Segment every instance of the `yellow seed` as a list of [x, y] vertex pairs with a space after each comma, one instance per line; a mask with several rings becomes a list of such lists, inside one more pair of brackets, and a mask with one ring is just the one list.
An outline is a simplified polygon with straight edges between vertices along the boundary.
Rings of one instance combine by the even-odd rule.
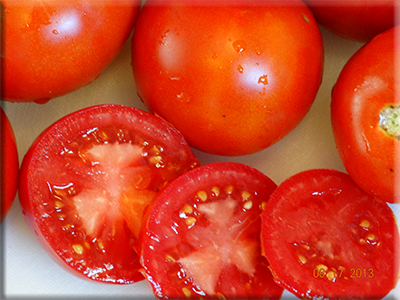
[[305, 244], [303, 244], [302, 247], [307, 250], [310, 250], [310, 246], [309, 246]]
[[367, 243], [366, 242], [365, 239], [361, 238], [359, 241], [359, 243], [363, 245]]
[[185, 220], [186, 225], [190, 226], [194, 224], [197, 220], [193, 217], [190, 217], [186, 219]]
[[193, 213], [193, 207], [187, 204], [185, 204], [183, 208], [182, 207], [182, 211], [186, 214], [190, 214]]
[[248, 210], [252, 208], [252, 201], [247, 201], [244, 203], [244, 207], [247, 211]]
[[302, 255], [298, 255], [299, 261], [303, 264], [305, 264], [307, 261], [307, 259]]
[[242, 199], [245, 200], [250, 199], [248, 198], [252, 195], [247, 191], [243, 191], [242, 194]]
[[78, 244], [75, 244], [71, 247], [73, 247], [74, 252], [80, 255], [83, 254], [84, 249], [82, 245]]
[[230, 186], [226, 188], [226, 193], [229, 195], [233, 193], [233, 186]]
[[56, 200], [55, 202], [55, 206], [58, 208], [63, 208], [64, 207], [64, 203], [61, 201]]
[[317, 265], [316, 267], [318, 271], [323, 270], [326, 272], [328, 269], [328, 267], [322, 264]]
[[369, 233], [366, 238], [371, 241], [376, 239], [375, 238], [376, 236], [374, 234], [370, 233]]
[[104, 141], [106, 141], [109, 137], [109, 135], [103, 130], [99, 130], [97, 133], [98, 137]]
[[214, 187], [210, 190], [212, 191], [214, 195], [218, 197], [220, 194], [220, 189], [218, 187]]
[[101, 243], [103, 242], [99, 240], [97, 244], [97, 245], [100, 250], [104, 250], [105, 247], [103, 243]]
[[162, 157], [160, 156], [153, 156], [149, 158], [150, 163], [155, 165], [160, 163], [162, 161]]
[[167, 254], [165, 257], [166, 261], [171, 262], [175, 262], [176, 261], [171, 255]]
[[67, 192], [65, 189], [54, 188], [53, 191], [53, 193], [57, 196], [61, 198], [66, 196]]
[[183, 288], [182, 290], [185, 296], [188, 298], [191, 296], [191, 293], [189, 289], [187, 288]]
[[329, 271], [326, 275], [326, 277], [329, 278], [327, 279], [331, 281], [336, 277], [334, 272], [333, 271]]
[[84, 246], [88, 249], [90, 249], [90, 245], [89, 242], [85, 241], [84, 244]]
[[222, 300], [226, 300], [226, 298], [222, 293], [218, 292], [217, 294], [218, 298]]
[[261, 205], [261, 209], [264, 210], [266, 206], [267, 203], [266, 202], [262, 202]]
[[63, 226], [63, 229], [67, 231], [70, 230], [71, 226], [71, 224], [67, 224]]
[[64, 214], [59, 214], [58, 216], [59, 220], [64, 221], [66, 217], [66, 215]]
[[202, 200], [202, 201], [206, 201], [207, 199], [207, 193], [204, 191], [199, 191], [197, 194], [198, 198]]
[[369, 228], [370, 226], [370, 222], [367, 220], [363, 220], [360, 222], [360, 226], [364, 228]]

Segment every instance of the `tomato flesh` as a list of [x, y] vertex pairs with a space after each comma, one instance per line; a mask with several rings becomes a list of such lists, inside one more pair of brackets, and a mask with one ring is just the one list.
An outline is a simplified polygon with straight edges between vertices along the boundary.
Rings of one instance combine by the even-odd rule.
[[264, 203], [276, 186], [267, 176], [251, 168], [240, 164], [230, 163], [214, 163], [190, 171], [169, 184], [155, 199], [150, 206], [145, 217], [141, 235], [141, 259], [146, 277], [152, 285], [155, 295], [160, 298], [188, 297], [197, 298], [260, 298], [264, 297], [279, 298], [283, 290], [274, 283], [265, 258], [261, 256], [260, 239], [260, 216]]
[[282, 183], [271, 196], [262, 215], [262, 243], [265, 255], [270, 263], [276, 282], [300, 298], [313, 299], [317, 298], [342, 299], [381, 299], [395, 287], [399, 277], [399, 233], [395, 217], [388, 205], [377, 201], [357, 186], [347, 174], [332, 170], [323, 170], [306, 171], [293, 176]]
[[130, 283], [144, 278], [138, 271], [140, 266], [138, 257], [134, 249], [137, 243], [143, 212], [154, 197], [168, 182], [182, 173], [196, 166], [198, 162], [180, 134], [168, 124], [156, 117], [136, 109], [114, 105], [104, 105], [86, 109], [67, 116], [50, 127], [37, 139], [24, 158], [22, 171], [20, 200], [26, 218], [32, 229], [52, 255], [57, 254], [62, 262], [85, 277], [98, 281], [116, 283]]

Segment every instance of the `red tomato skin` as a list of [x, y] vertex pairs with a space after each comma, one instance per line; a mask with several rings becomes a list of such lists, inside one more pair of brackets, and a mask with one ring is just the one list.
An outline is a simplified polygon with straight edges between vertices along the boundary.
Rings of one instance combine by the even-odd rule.
[[16, 196], [18, 186], [19, 166], [18, 150], [13, 129], [7, 116], [0, 106], [0, 122], [1, 126], [0, 145], [0, 169], [1, 181], [0, 192], [1, 206], [0, 223], [3, 221], [11, 207]]
[[[357, 186], [348, 174], [330, 169], [314, 169], [301, 172], [292, 176], [281, 183], [271, 196], [264, 209], [262, 219], [261, 239], [265, 255], [269, 261], [277, 283], [301, 299], [381, 299], [396, 287], [400, 273], [400, 245], [398, 225], [395, 215], [386, 203], [378, 202]], [[373, 243], [364, 247], [359, 238], [365, 237], [370, 232], [368, 228], [361, 228], [361, 223], [357, 222], [363, 220], [365, 216], [371, 217], [372, 231], [376, 234], [380, 245], [374, 249]], [[331, 270], [332, 260], [344, 269], [337, 269], [335, 282], [328, 280], [326, 275], [315, 276], [314, 270], [322, 263], [328, 266], [327, 272]], [[321, 249], [315, 250], [317, 243], [327, 245], [338, 258], [329, 259], [329, 252], [321, 254]], [[292, 250], [295, 245], [305, 255], [301, 261], [296, 252]], [[314, 252], [320, 261], [310, 265]], [[362, 270], [360, 276], [354, 276], [357, 269]], [[328, 231], [328, 239], [321, 238]], [[308, 250], [301, 249], [304, 244]]]
[[5, 21], [3, 35], [4, 47], [2, 51], [2, 60], [4, 81], [2, 99], [14, 102], [31, 102], [44, 103], [51, 99], [74, 91], [94, 81], [101, 73], [114, 59], [131, 32], [141, 4], [141, 0], [123, 1], [116, 0], [58, 1], [4, 0], [2, 8]]
[[361, 42], [366, 42], [370, 40], [378, 34], [392, 27], [396, 24], [395, 17], [396, 8], [399, 7], [399, 0], [330, 0], [326, 1], [314, 0], [303, 0], [312, 11], [317, 21], [323, 26], [334, 33], [344, 38]]
[[220, 155], [237, 156], [253, 153], [269, 147], [287, 135], [305, 116], [314, 100], [322, 79], [323, 59], [323, 47], [321, 34], [312, 14], [302, 1], [285, 1], [286, 6], [278, 5], [273, 1], [230, 1], [229, 6], [223, 1], [198, 1], [195, 5], [173, 1], [158, 1], [149, 0], [144, 6], [138, 18], [134, 32], [132, 50], [132, 66], [138, 94], [149, 110], [171, 122], [185, 137], [191, 146], [202, 151]]
[[[104, 113], [109, 109], [111, 113], [116, 113], [125, 111], [125, 114], [132, 114], [136, 117], [142, 116], [144, 118], [139, 123], [144, 123], [149, 122], [149, 117], [153, 118], [154, 116], [146, 112], [130, 107], [119, 105], [106, 104], [85, 108], [62, 118], [46, 129], [37, 137], [25, 155], [22, 162], [20, 172], [19, 186], [18, 190], [20, 203], [25, 221], [36, 239], [51, 258], [61, 267], [65, 270], [80, 278], [94, 282], [118, 284], [129, 284], [143, 280], [143, 276], [139, 271], [141, 267], [136, 251], [132, 254], [133, 247], [120, 247], [116, 246], [115, 250], [119, 251], [121, 256], [125, 256], [129, 257], [133, 255], [131, 269], [126, 270], [127, 276], [117, 281], [109, 281], [102, 279], [93, 279], [86, 275], [74, 262], [66, 262], [71, 259], [69, 254], [70, 250], [64, 249], [57, 249], [57, 245], [61, 245], [63, 237], [61, 233], [55, 234], [52, 228], [54, 226], [51, 220], [43, 216], [48, 214], [43, 209], [49, 202], [43, 192], [43, 188], [38, 185], [38, 181], [35, 177], [35, 169], [42, 158], [41, 154], [46, 152], [46, 157], [54, 155], [51, 151], [52, 144], [55, 143], [59, 144], [72, 139], [79, 129], [80, 123], [87, 119], [91, 119], [91, 114]], [[180, 133], [174, 129], [171, 125], [158, 118], [154, 122], [158, 124], [158, 128], [166, 129], [171, 139], [181, 140], [181, 150], [189, 155], [185, 158], [195, 166], [199, 164], [197, 158], [190, 152], [188, 147]], [[35, 200], [35, 194], [42, 194], [43, 199]], [[72, 130], [70, 132], [65, 132], [66, 127]]]
[[[173, 244], [177, 238], [181, 243], [187, 243], [179, 234], [168, 237], [166, 233], [160, 232], [155, 233], [156, 227], [163, 215], [180, 209], [186, 200], [193, 191], [193, 186], [198, 186], [200, 190], [211, 184], [222, 186], [231, 181], [233, 186], [237, 185], [252, 189], [257, 185], [258, 189], [256, 193], [260, 198], [252, 203], [257, 207], [261, 201], [267, 201], [269, 196], [276, 188], [276, 184], [268, 176], [253, 168], [239, 163], [219, 162], [202, 166], [188, 172], [177, 178], [165, 187], [156, 197], [149, 207], [143, 219], [139, 252], [144, 274], [149, 282], [155, 296], [160, 299], [179, 299], [185, 297], [180, 286], [167, 275], [168, 269], [163, 258], [164, 251], [153, 251], [159, 246], [154, 241], [157, 236], [163, 239], [160, 244]], [[218, 295], [231, 299], [280, 299], [283, 289], [277, 285], [271, 283], [272, 278], [268, 268], [268, 261], [259, 260], [259, 279], [265, 283], [259, 283], [262, 287], [258, 286], [255, 279], [253, 282], [254, 286], [249, 290], [244, 288], [244, 282], [240, 280], [234, 282], [230, 271], [220, 276], [227, 279], [222, 284], [235, 286], [238, 291], [247, 291], [242, 294], [230, 295]], [[217, 182], [215, 178], [214, 173], [220, 173], [223, 177]], [[203, 297], [198, 294], [191, 294], [192, 299], [202, 299]], [[217, 296], [206, 295], [204, 299], [217, 299]], [[171, 231], [171, 228], [165, 227], [165, 232]]]
[[398, 82], [395, 78], [395, 47], [394, 36], [396, 29], [390, 29], [376, 37], [355, 53], [343, 68], [332, 91], [331, 114], [332, 126], [337, 148], [346, 170], [357, 184], [370, 194], [383, 201], [394, 203], [400, 203], [400, 194], [397, 188], [400, 184], [400, 140], [386, 135], [379, 125], [380, 117], [380, 111], [391, 104], [399, 105], [400, 101], [394, 92], [399, 88]]

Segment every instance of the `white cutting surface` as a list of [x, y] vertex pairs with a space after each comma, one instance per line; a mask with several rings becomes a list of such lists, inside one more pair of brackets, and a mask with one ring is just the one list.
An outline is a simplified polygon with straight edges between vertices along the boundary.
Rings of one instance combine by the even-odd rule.
[[[278, 184], [290, 176], [305, 170], [315, 168], [331, 168], [345, 172], [336, 150], [330, 123], [330, 96], [331, 90], [344, 64], [362, 44], [343, 39], [321, 28], [325, 47], [325, 63], [324, 78], [316, 99], [310, 111], [303, 121], [285, 138], [273, 146], [261, 152], [252, 155], [240, 157], [225, 157], [206, 154], [193, 150], [202, 164], [220, 161], [234, 161], [250, 165], [265, 173]], [[5, 299], [22, 299], [35, 297], [39, 299], [46, 296], [50, 299], [61, 297], [69, 298], [94, 296], [98, 297], [140, 299], [153, 297], [150, 289], [145, 281], [126, 286], [106, 285], [79, 279], [60, 268], [46, 253], [36, 241], [33, 234], [29, 230], [23, 218], [17, 198], [2, 227], [4, 246], [3, 286]], [[47, 127], [65, 115], [80, 109], [97, 104], [110, 103], [129, 105], [146, 110], [137, 95], [130, 64], [130, 51], [131, 45], [129, 39], [116, 59], [95, 82], [71, 94], [52, 100], [44, 105], [33, 104], [2, 103], [15, 131], [19, 152], [20, 162], [36, 137]], [[388, 295], [387, 299], [400, 299], [400, 285]], [[400, 205], [391, 205], [399, 220], [400, 214]], [[283, 295], [283, 299], [297, 299], [286, 290]]]

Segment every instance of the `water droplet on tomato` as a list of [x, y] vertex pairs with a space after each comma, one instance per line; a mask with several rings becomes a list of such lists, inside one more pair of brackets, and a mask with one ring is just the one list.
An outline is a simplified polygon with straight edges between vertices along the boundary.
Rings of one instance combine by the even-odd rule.
[[232, 45], [236, 52], [241, 53], [246, 49], [246, 45], [245, 41], [241, 40], [234, 41]]

